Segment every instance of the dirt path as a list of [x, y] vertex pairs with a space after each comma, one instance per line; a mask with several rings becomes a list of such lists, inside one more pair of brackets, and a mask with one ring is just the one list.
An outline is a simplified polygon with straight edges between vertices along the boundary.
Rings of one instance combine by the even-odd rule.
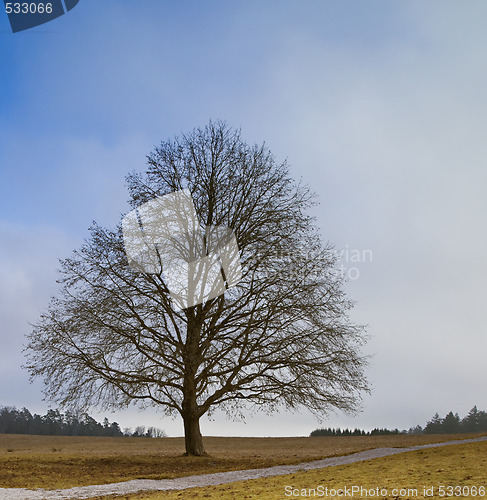
[[476, 442], [481, 441], [487, 441], [487, 436], [483, 437], [421, 445], [405, 448], [379, 448], [356, 453], [344, 456], [334, 457], [293, 465], [275, 466], [267, 468], [243, 470], [193, 476], [167, 480], [133, 480], [124, 482], [101, 485], [86, 486], [60, 490], [47, 490], [39, 489], [35, 490], [12, 488], [0, 489], [0, 500], [53, 500], [86, 499], [98, 496], [118, 494], [122, 495], [144, 491], [167, 490], [180, 490], [189, 488], [223, 484], [234, 482], [293, 473], [303, 470], [318, 469], [368, 460], [421, 449]]

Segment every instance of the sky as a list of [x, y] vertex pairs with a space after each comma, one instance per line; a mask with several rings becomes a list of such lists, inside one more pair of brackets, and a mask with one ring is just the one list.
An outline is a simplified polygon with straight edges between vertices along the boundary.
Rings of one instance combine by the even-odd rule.
[[[373, 390], [363, 398], [363, 411], [353, 417], [333, 413], [320, 423], [309, 413], [249, 414], [244, 423], [226, 420], [223, 413], [202, 421], [203, 435], [266, 436], [306, 435], [319, 426], [410, 428], [451, 410], [463, 416], [475, 405], [486, 410], [487, 294], [487, 195], [487, 109], [486, 2], [356, 0], [182, 1], [81, 0], [71, 12], [42, 26], [13, 34], [4, 11], [0, 15], [0, 405], [13, 405], [43, 414], [51, 404], [43, 400], [42, 381], [29, 382], [22, 352], [26, 334], [56, 293], [57, 262], [82, 244], [92, 220], [113, 228], [128, 209], [125, 174], [144, 170], [146, 156], [162, 141], [221, 118], [241, 131], [243, 139], [252, 144], [265, 142], [279, 160], [288, 159], [292, 176], [308, 184], [317, 193], [320, 204], [312, 210], [324, 239], [341, 251], [347, 295], [356, 302], [351, 318], [367, 327], [369, 341], [364, 352], [372, 356], [366, 373]], [[156, 425], [173, 437], [184, 433], [179, 419], [172, 420], [153, 409], [132, 409], [112, 414], [92, 412], [95, 418], [117, 420], [124, 427]]]

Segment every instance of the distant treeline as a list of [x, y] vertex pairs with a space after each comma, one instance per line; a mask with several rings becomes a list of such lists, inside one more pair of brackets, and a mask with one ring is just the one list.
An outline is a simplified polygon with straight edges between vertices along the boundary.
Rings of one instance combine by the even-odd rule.
[[380, 435], [409, 434], [447, 434], [470, 433], [487, 432], [487, 412], [479, 410], [474, 406], [466, 416], [461, 419], [457, 413], [450, 412], [442, 419], [438, 413], [423, 427], [419, 425], [408, 430], [404, 430], [400, 431], [397, 429], [392, 430], [379, 428], [374, 429], [370, 432], [359, 429], [322, 428], [314, 430], [310, 434], [311, 437], [320, 436], [357, 436]]
[[356, 428], [357, 429], [352, 429], [344, 428], [346, 429], [336, 428], [322, 428], [312, 431], [310, 434], [311, 437], [320, 436], [358, 436], [381, 435], [396, 435], [402, 433], [397, 429], [391, 430], [384, 428], [376, 428], [371, 431], [367, 431]]
[[129, 427], [122, 430], [117, 422], [110, 422], [106, 417], [101, 424], [86, 413], [76, 413], [68, 411], [62, 414], [59, 410], [50, 410], [44, 415], [32, 414], [28, 409], [24, 408], [20, 410], [14, 407], [0, 407], [0, 434], [22, 434], [45, 435], [74, 436], [120, 436], [153, 438], [166, 436], [164, 431], [155, 427], [137, 426], [133, 432]]

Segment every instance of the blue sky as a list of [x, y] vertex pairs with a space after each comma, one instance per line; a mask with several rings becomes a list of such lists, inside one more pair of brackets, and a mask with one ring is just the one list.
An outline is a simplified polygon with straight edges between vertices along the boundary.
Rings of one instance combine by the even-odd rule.
[[[71, 12], [38, 28], [12, 35], [6, 15], [0, 15], [0, 362], [0, 402], [45, 411], [40, 382], [29, 386], [21, 352], [24, 335], [55, 292], [56, 262], [82, 243], [92, 220], [113, 227], [127, 209], [124, 177], [130, 171], [144, 169], [145, 156], [162, 140], [219, 118], [240, 129], [248, 142], [266, 142], [279, 159], [288, 158], [293, 174], [311, 185], [322, 202], [314, 211], [324, 238], [342, 249], [372, 250], [372, 262], [342, 263], [359, 270], [359, 278], [348, 282], [347, 291], [357, 304], [352, 317], [367, 326], [371, 339], [366, 351], [375, 354], [368, 374], [375, 392], [364, 400], [364, 412], [353, 419], [332, 415], [325, 425], [407, 427], [424, 422], [437, 411], [466, 413], [474, 404], [487, 410], [485, 388], [487, 239], [485, 233], [487, 171], [485, 167], [487, 116], [486, 4], [481, 1], [321, 1], [180, 1], [82, 0]], [[246, 424], [218, 420], [203, 423], [204, 434], [265, 435], [307, 434], [319, 424], [307, 413], [249, 417]], [[154, 410], [130, 411], [108, 416], [129, 427], [140, 423], [164, 427], [171, 436], [182, 434], [180, 421], [162, 420]]]

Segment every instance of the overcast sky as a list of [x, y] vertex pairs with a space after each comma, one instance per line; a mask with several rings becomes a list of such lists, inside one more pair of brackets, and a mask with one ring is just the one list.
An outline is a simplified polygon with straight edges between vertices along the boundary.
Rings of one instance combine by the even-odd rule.
[[[131, 170], [144, 170], [146, 155], [163, 140], [204, 125], [211, 119], [223, 119], [242, 130], [244, 141], [266, 143], [280, 160], [288, 158], [293, 176], [311, 185], [321, 202], [314, 212], [323, 237], [344, 251], [341, 263], [350, 277], [346, 291], [356, 303], [352, 319], [367, 325], [370, 338], [366, 352], [374, 355], [367, 373], [373, 387], [373, 395], [364, 397], [363, 412], [353, 418], [332, 414], [323, 425], [406, 428], [424, 423], [436, 412], [458, 411], [462, 417], [475, 404], [487, 410], [487, 331], [487, 228], [487, 55], [487, 2], [353, 0], [251, 1], [82, 0], [71, 12], [41, 27], [12, 35], [5, 13], [0, 14], [0, 405], [15, 405], [44, 413], [49, 405], [42, 401], [42, 382], [30, 383], [22, 366], [24, 336], [56, 292], [56, 262], [81, 245], [92, 220], [113, 228], [128, 209], [124, 178]], [[205, 435], [306, 435], [320, 424], [309, 413], [253, 415], [245, 423], [228, 421], [217, 413], [214, 420], [201, 422]], [[173, 436], [182, 434], [182, 424], [150, 410], [106, 414], [123, 426], [157, 425]]]

